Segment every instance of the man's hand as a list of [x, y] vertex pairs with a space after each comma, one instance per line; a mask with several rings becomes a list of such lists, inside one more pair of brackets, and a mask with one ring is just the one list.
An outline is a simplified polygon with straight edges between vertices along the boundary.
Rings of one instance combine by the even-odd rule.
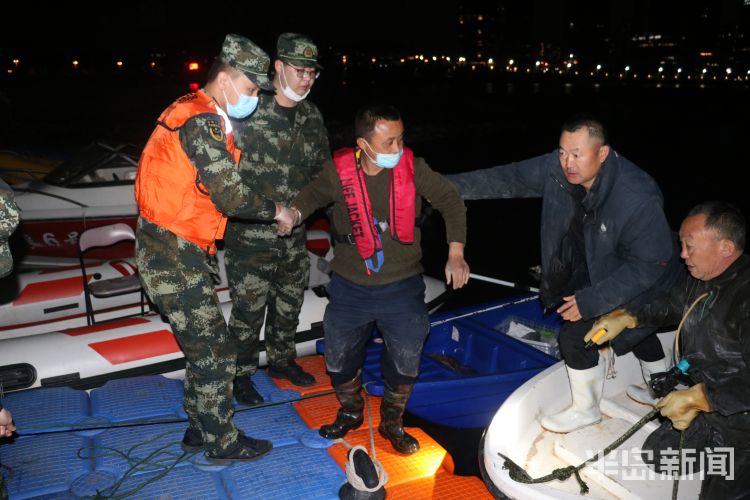
[[[602, 345], [618, 336], [625, 328], [635, 328], [637, 325], [637, 319], [630, 313], [624, 309], [618, 309], [600, 317], [593, 325], [584, 338], [584, 342], [592, 341], [598, 345]], [[605, 334], [594, 338], [595, 333], [602, 329], [607, 330]]]
[[452, 289], [458, 289], [466, 285], [469, 279], [470, 269], [464, 258], [463, 254], [464, 244], [457, 242], [450, 242], [448, 259], [445, 268], [446, 285], [452, 285]]
[[0, 412], [0, 438], [7, 437], [11, 437], [16, 429], [16, 427], [13, 423], [11, 412], [4, 408]]
[[563, 319], [572, 322], [580, 320], [582, 317], [578, 308], [576, 298], [574, 294], [569, 296], [563, 297], [564, 303], [557, 310], [558, 313], [560, 313]]
[[712, 409], [707, 397], [705, 390], [705, 384], [701, 383], [693, 386], [688, 389], [672, 391], [664, 398], [656, 404], [656, 408], [661, 410], [661, 414], [671, 420], [674, 428], [678, 430], [683, 430], [687, 429], [700, 412], [710, 412]]
[[276, 214], [274, 218], [278, 223], [277, 232], [277, 236], [286, 236], [290, 235], [292, 230], [299, 222], [300, 214], [298, 210], [288, 208], [276, 202]]

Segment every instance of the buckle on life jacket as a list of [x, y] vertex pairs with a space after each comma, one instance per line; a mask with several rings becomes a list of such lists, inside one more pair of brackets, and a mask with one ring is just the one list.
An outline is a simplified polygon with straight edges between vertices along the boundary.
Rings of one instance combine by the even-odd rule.
[[[352, 245], [356, 244], [354, 237], [352, 233], [342, 235], [334, 232], [331, 232], [332, 236], [334, 240], [338, 243], [344, 243]], [[386, 233], [389, 229], [389, 225], [388, 221], [377, 222], [377, 219], [373, 219], [376, 221], [374, 225], [376, 229], [376, 231], [380, 234]]]
[[[383, 264], [384, 260], [384, 256], [382, 248], [382, 242], [380, 237], [383, 227], [383, 223], [378, 222], [377, 218], [373, 217], [373, 222], [376, 229], [376, 249], [374, 255], [377, 259], [377, 265], [373, 264], [373, 260], [372, 257], [365, 259], [365, 263], [368, 276], [379, 271]], [[385, 221], [385, 231], [388, 227], [388, 223]]]

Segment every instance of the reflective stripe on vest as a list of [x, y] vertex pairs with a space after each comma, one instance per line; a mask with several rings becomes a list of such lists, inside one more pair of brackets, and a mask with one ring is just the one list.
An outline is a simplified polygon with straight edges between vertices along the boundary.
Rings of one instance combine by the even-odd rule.
[[[167, 108], [159, 118], [158, 124], [145, 147], [140, 159], [135, 184], [135, 196], [141, 215], [151, 222], [167, 229], [212, 254], [216, 252], [215, 241], [223, 237], [228, 218], [217, 210], [201, 181], [197, 170], [185, 152], [179, 140], [179, 129], [191, 118], [200, 114], [217, 114], [214, 101], [203, 91], [183, 96]], [[225, 134], [228, 150], [238, 163], [241, 152], [236, 148], [231, 134]], [[222, 130], [225, 122], [221, 118]]]
[[[354, 150], [350, 148], [341, 148], [332, 155], [341, 183], [343, 195], [352, 229], [352, 235], [360, 257], [365, 260], [368, 270], [375, 272], [381, 267], [371, 263], [374, 256], [382, 265], [382, 247], [365, 182], [365, 175], [361, 168], [358, 168]], [[414, 163], [412, 150], [404, 147], [404, 153], [396, 166], [389, 171], [389, 226], [392, 238], [402, 243], [411, 244], [414, 240], [416, 189], [414, 181]]]

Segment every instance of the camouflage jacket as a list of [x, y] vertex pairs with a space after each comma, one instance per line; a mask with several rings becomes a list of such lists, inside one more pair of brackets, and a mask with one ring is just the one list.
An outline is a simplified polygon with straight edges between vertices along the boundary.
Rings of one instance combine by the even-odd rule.
[[12, 257], [8, 243], [8, 240], [17, 227], [19, 220], [19, 210], [15, 203], [12, 189], [0, 178], [0, 277], [5, 276], [11, 272], [13, 268], [13, 262]]
[[[181, 148], [196, 168], [202, 184], [209, 193], [214, 204], [219, 211], [227, 215], [272, 221], [275, 211], [274, 201], [261, 195], [241, 181], [237, 165], [232, 155], [228, 150], [223, 131], [219, 134], [216, 128], [223, 121], [222, 113], [206, 113], [191, 117], [179, 128], [179, 137]], [[141, 238], [139, 243], [154, 251], [151, 247], [158, 247], [158, 251], [164, 253], [164, 259], [180, 262], [204, 262], [206, 258], [206, 250], [168, 231], [171, 236], [166, 237], [163, 231], [159, 231], [159, 226], [152, 223], [142, 224], [142, 233], [148, 233], [151, 238]], [[236, 139], [237, 130], [232, 131]]]
[[[243, 152], [240, 162], [240, 174], [244, 183], [252, 191], [288, 206], [300, 190], [319, 175], [324, 162], [331, 159], [328, 137], [321, 113], [315, 105], [304, 99], [297, 104], [293, 125], [273, 96], [263, 94], [260, 98], [258, 109], [250, 119], [240, 123], [234, 122], [236, 143]], [[261, 241], [278, 242], [275, 224], [231, 219], [225, 237], [226, 245], [233, 246]], [[305, 239], [304, 227], [298, 227], [293, 232], [292, 239], [299, 242]]]

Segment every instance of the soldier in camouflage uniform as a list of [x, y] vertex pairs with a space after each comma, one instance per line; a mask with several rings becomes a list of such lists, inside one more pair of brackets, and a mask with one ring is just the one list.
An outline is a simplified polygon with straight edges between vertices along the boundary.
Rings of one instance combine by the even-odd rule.
[[0, 279], [13, 271], [13, 262], [12, 257], [8, 243], [8, 240], [17, 227], [19, 220], [19, 212], [14, 199], [12, 190], [4, 180], [0, 179]]
[[[266, 311], [265, 342], [270, 376], [288, 379], [300, 386], [311, 386], [316, 380], [296, 364], [295, 335], [306, 286], [309, 280], [309, 259], [307, 254], [305, 227], [296, 227], [288, 238], [278, 238], [272, 226], [262, 221], [245, 221], [232, 219], [229, 223], [225, 240], [227, 274], [234, 308], [228, 325], [240, 340], [235, 396], [239, 402], [252, 405], [263, 401], [248, 377], [257, 370], [259, 351], [259, 338]], [[315, 105], [304, 99], [315, 82], [321, 68], [317, 61], [318, 49], [308, 37], [294, 33], [284, 33], [278, 37], [274, 79], [275, 95], [262, 95], [254, 118], [238, 125], [237, 142], [248, 154], [240, 161], [240, 171], [244, 183], [268, 197], [287, 203], [320, 172], [323, 162], [330, 159], [328, 136], [321, 114]]]
[[142, 282], [150, 298], [168, 319], [185, 356], [186, 368], [184, 405], [190, 421], [181, 445], [187, 451], [205, 450], [206, 459], [214, 463], [253, 460], [269, 452], [272, 446], [270, 441], [252, 439], [240, 433], [233, 422], [232, 385], [236, 361], [235, 344], [225, 322], [214, 287], [214, 278], [218, 276], [215, 241], [221, 238], [228, 215], [264, 220], [277, 219], [279, 231], [286, 234], [296, 221], [294, 212], [268, 198], [253, 193], [241, 181], [237, 165], [238, 151], [234, 144], [229, 115], [238, 118], [248, 116], [256, 106], [259, 87], [271, 88], [267, 75], [269, 57], [247, 38], [231, 34], [226, 37], [220, 54], [210, 71], [204, 89], [179, 99], [162, 113], [140, 159], [135, 189], [140, 213], [136, 235], [136, 258]]
[[[7, 241], [15, 230], [19, 221], [19, 212], [14, 200], [12, 189], [0, 178], [0, 279], [13, 271], [13, 261], [9, 246]], [[0, 401], [0, 439], [12, 436], [15, 429], [10, 412], [3, 407]], [[0, 500], [8, 499], [3, 477], [2, 468], [0, 463]]]

